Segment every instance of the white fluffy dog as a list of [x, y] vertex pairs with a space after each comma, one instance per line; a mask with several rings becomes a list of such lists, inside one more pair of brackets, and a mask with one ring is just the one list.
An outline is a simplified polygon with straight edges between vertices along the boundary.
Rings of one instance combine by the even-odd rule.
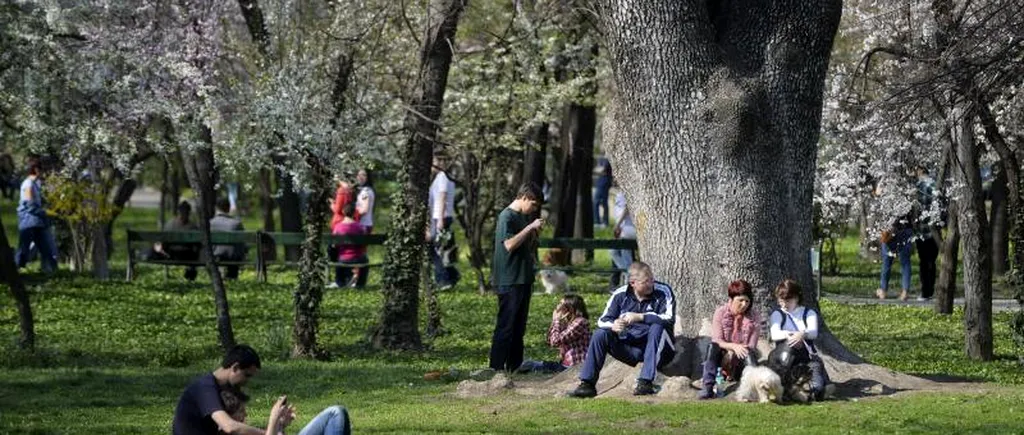
[[773, 402], [777, 403], [781, 403], [783, 399], [783, 388], [781, 379], [779, 375], [769, 368], [765, 366], [759, 366], [755, 367], [748, 367], [743, 370], [742, 377], [736, 395], [737, 401], [750, 402], [756, 400], [761, 403]]
[[543, 287], [544, 286], [546, 294], [553, 294], [556, 292], [566, 293], [569, 289], [568, 282], [568, 276], [565, 271], [549, 269], [543, 269], [539, 273]]

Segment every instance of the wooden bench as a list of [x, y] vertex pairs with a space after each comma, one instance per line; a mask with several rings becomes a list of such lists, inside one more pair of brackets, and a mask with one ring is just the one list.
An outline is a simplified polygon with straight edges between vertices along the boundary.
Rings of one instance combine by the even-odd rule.
[[[343, 235], [323, 234], [321, 241], [321, 248], [324, 253], [328, 246], [341, 244], [369, 246], [381, 246], [387, 241], [387, 234]], [[284, 232], [262, 232], [262, 236], [266, 242], [272, 242], [274, 246], [301, 246], [304, 242], [306, 233]], [[361, 268], [379, 267], [382, 263], [367, 263], [361, 264], [341, 263], [334, 259], [329, 259], [328, 267]], [[300, 262], [286, 260], [281, 256], [277, 256], [277, 260], [264, 260], [263, 264], [261, 280], [265, 280], [266, 267], [272, 264], [276, 265], [295, 266]]]
[[[561, 249], [570, 252], [573, 250], [611, 250], [618, 249], [636, 251], [638, 250], [638, 245], [635, 239], [590, 239], [568, 238], [549, 238], [545, 239], [540, 239], [538, 243], [538, 248], [557, 249]], [[538, 266], [538, 270], [560, 270], [569, 272], [580, 273], [610, 274], [618, 272], [623, 272], [627, 269], [620, 269], [613, 266], [611, 268], [599, 267], [553, 266]]]
[[[136, 255], [138, 245], [142, 245], [147, 249], [151, 249], [155, 243], [170, 244], [202, 244], [202, 234], [197, 231], [175, 232], [153, 231], [134, 231], [128, 228], [126, 239], [128, 262], [126, 273], [126, 281], [132, 281], [135, 276], [135, 266], [140, 263], [164, 265], [166, 275], [166, 266], [204, 266], [206, 263], [202, 255], [195, 261], [184, 260], [140, 258]], [[263, 265], [262, 250], [258, 249], [260, 232], [211, 232], [211, 245], [244, 245], [248, 250], [246, 259], [239, 261], [217, 261], [217, 265], [236, 265], [241, 266], [252, 265], [259, 271]]]

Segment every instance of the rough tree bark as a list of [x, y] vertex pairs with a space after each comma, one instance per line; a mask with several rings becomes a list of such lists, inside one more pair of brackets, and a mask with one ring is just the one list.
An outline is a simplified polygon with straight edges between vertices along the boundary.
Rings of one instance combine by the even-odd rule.
[[331, 178], [328, 170], [320, 159], [308, 154], [306, 159], [311, 171], [311, 182], [314, 187], [307, 204], [307, 222], [305, 226], [305, 236], [301, 249], [302, 255], [300, 263], [298, 286], [294, 298], [293, 357], [319, 358], [325, 356], [317, 344], [319, 310], [326, 281], [326, 261], [322, 247], [322, 235], [325, 231], [326, 223], [330, 216], [328, 204], [329, 196], [333, 193], [327, 187]]
[[460, 16], [465, 6], [465, 0], [441, 0], [428, 3], [429, 25], [426, 31], [420, 56], [421, 62], [417, 80], [404, 124], [410, 135], [405, 148], [401, 152], [401, 164], [396, 177], [399, 187], [394, 204], [394, 215], [405, 217], [395, 221], [386, 245], [387, 249], [382, 284], [384, 300], [379, 322], [373, 334], [373, 345], [378, 348], [403, 349], [420, 348], [422, 344], [418, 328], [419, 276], [425, 253], [424, 230], [427, 220], [426, 205], [433, 148], [439, 124], [450, 66], [455, 35]]
[[986, 234], [987, 222], [985, 202], [982, 192], [982, 181], [980, 177], [979, 150], [974, 140], [973, 131], [975, 109], [964, 109], [960, 127], [960, 139], [957, 144], [956, 161], [953, 167], [954, 176], [960, 186], [958, 198], [958, 223], [962, 237], [965, 307], [964, 325], [965, 333], [965, 351], [968, 357], [978, 360], [991, 360], [993, 356], [991, 262], [991, 250]]
[[[757, 306], [765, 316], [774, 299], [767, 294], [785, 277], [803, 284], [805, 305], [818, 308], [807, 254], [812, 246], [812, 196], [825, 74], [842, 7], [840, 0], [763, 2], [756, 1], [700, 2], [605, 0], [597, 2], [612, 67], [614, 93], [604, 125], [604, 141], [620, 184], [630, 199], [638, 229], [638, 242], [658, 278], [676, 289], [677, 333], [691, 337], [698, 334], [702, 324], [726, 298], [725, 286], [731, 279], [744, 278], [756, 287]], [[824, 326], [818, 348], [838, 360], [857, 363], [862, 359], [846, 349]]]
[[204, 144], [197, 149], [189, 150], [182, 148], [181, 155], [183, 163], [190, 185], [197, 197], [197, 224], [201, 233], [203, 254], [212, 284], [217, 319], [218, 337], [221, 347], [226, 351], [234, 347], [235, 343], [225, 286], [219, 269], [214, 258], [211, 241], [209, 221], [214, 213], [216, 171], [214, 161], [211, 132], [207, 126], [201, 124], [200, 129], [201, 140]]
[[35, 342], [34, 322], [28, 293], [23, 282], [14, 258], [14, 254], [10, 246], [2, 220], [0, 220], [0, 281], [7, 284], [18, 310], [20, 334], [18, 341], [18, 347], [24, 350], [33, 351]]

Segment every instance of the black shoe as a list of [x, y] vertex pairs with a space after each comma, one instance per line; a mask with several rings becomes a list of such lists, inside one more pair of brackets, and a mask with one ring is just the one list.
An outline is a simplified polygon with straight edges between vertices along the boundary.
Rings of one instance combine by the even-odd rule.
[[657, 392], [652, 382], [653, 381], [640, 379], [639, 378], [632, 394], [636, 396], [651, 395], [656, 394]]
[[581, 381], [577, 388], [567, 394], [571, 397], [582, 398], [590, 398], [595, 397], [597, 393], [595, 385], [589, 382], [585, 381]]
[[697, 397], [698, 400], [706, 400], [715, 398], [715, 393], [711, 387], [704, 387], [698, 392]]

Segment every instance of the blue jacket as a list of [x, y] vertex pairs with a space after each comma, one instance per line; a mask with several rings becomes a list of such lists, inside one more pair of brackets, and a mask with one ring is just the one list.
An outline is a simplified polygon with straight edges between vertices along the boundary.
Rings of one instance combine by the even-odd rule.
[[653, 292], [645, 301], [638, 300], [632, 287], [628, 285], [618, 288], [609, 299], [604, 311], [598, 321], [598, 328], [611, 329], [615, 320], [619, 318], [621, 314], [629, 312], [638, 313], [644, 313], [644, 321], [640, 323], [635, 323], [628, 326], [626, 333], [632, 337], [645, 337], [651, 324], [661, 324], [671, 337], [674, 325], [675, 305], [672, 289], [669, 285], [655, 280]]
[[[38, 179], [34, 180], [27, 178], [22, 182], [20, 189], [20, 198], [17, 210], [19, 230], [38, 227], [44, 227], [48, 226], [48, 219], [43, 206], [43, 202], [41, 186]], [[31, 199], [27, 199], [26, 193], [31, 192]]]

